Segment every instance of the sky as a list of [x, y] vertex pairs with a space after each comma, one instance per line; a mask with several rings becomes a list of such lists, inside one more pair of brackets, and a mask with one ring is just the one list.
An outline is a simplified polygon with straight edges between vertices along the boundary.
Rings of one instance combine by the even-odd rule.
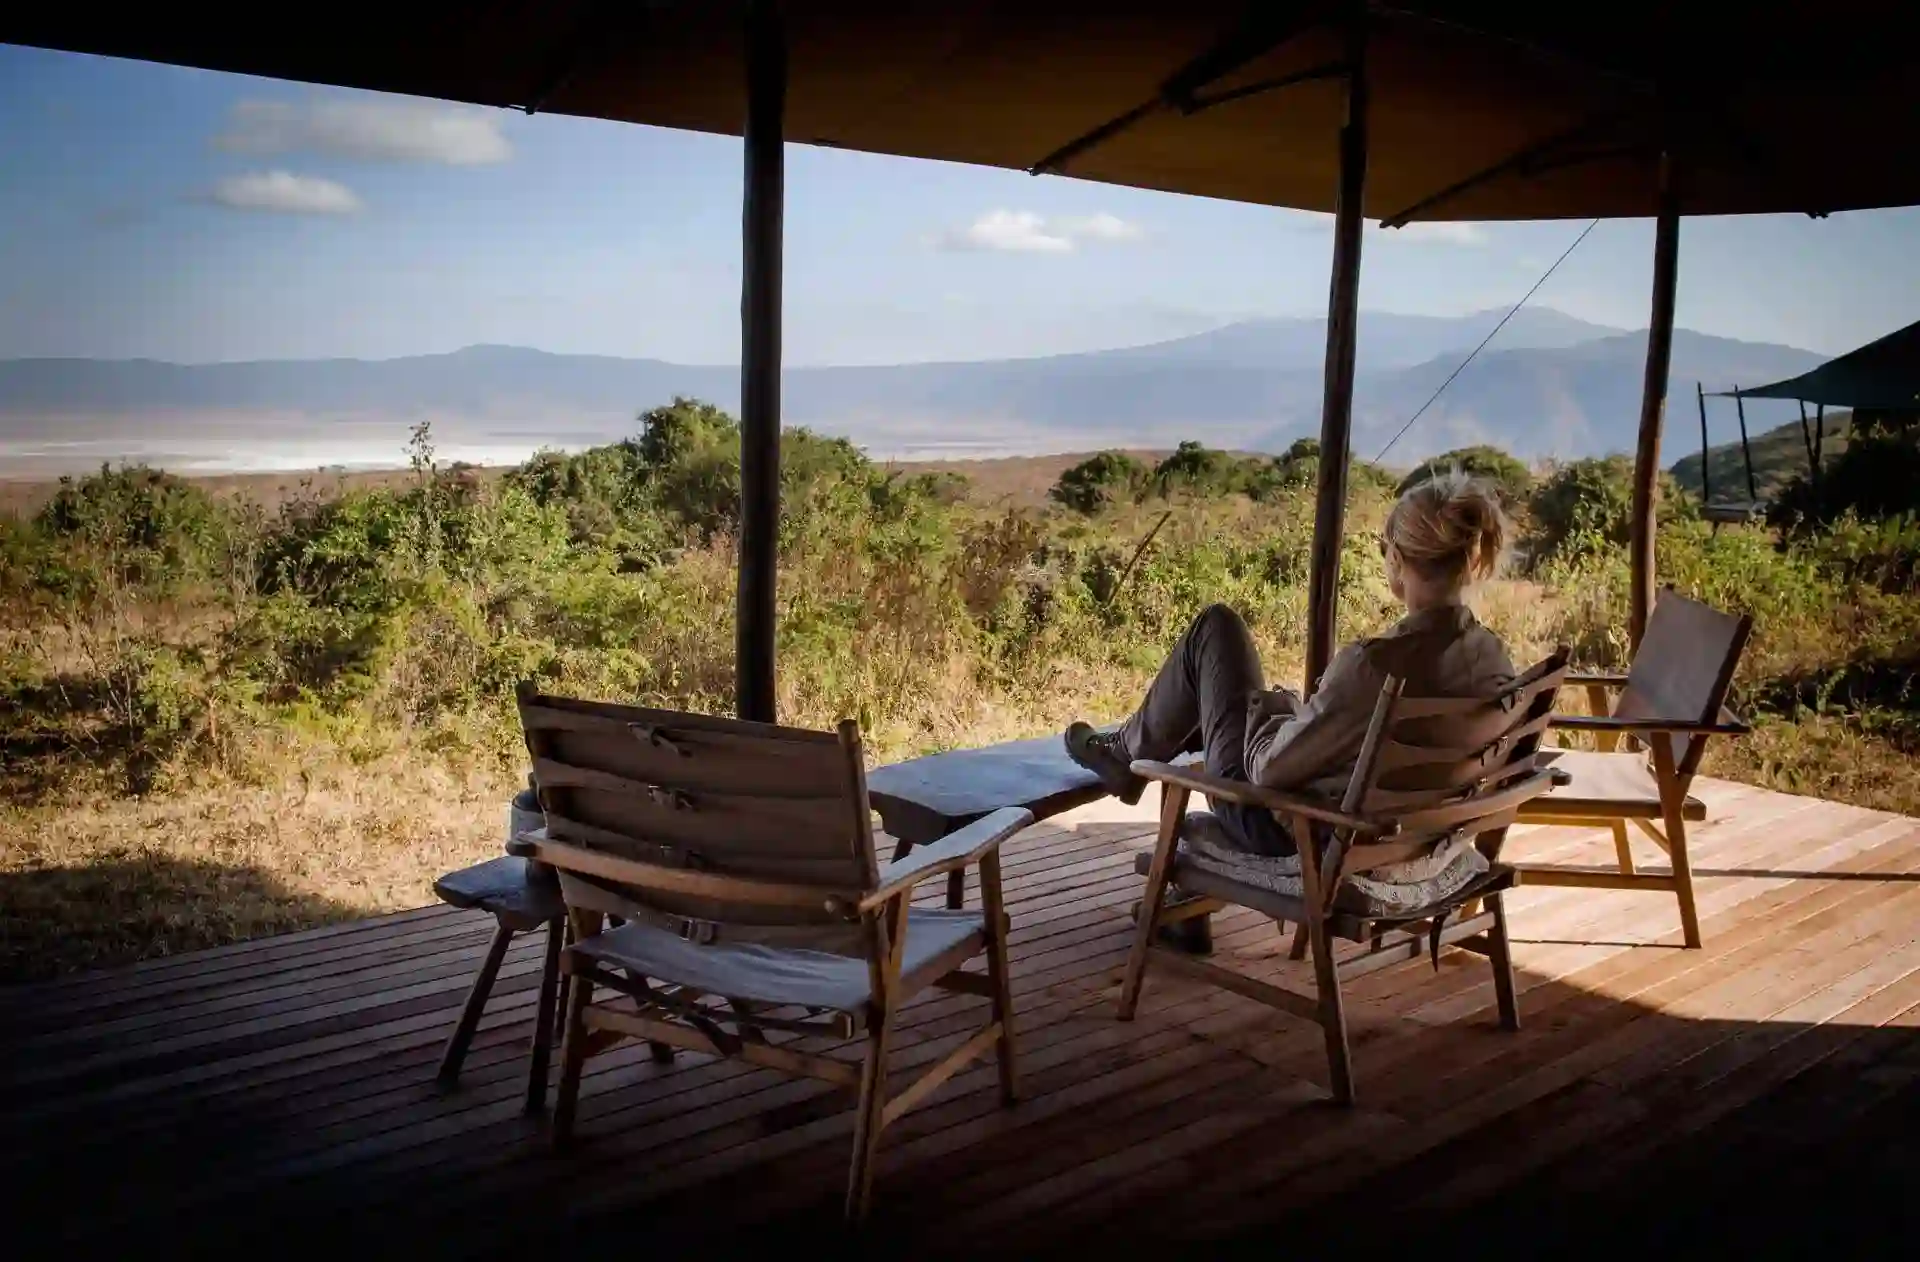
[[[738, 139], [441, 103], [0, 45], [0, 357], [144, 357], [191, 363], [273, 358], [394, 357], [492, 343], [693, 363], [733, 363], [738, 355], [741, 155]], [[1041, 355], [1167, 340], [1245, 318], [1325, 314], [1331, 235], [1324, 216], [983, 168], [792, 146], [787, 153], [785, 352], [788, 365], [869, 364]], [[1677, 321], [1702, 332], [1839, 353], [1916, 319], [1920, 209], [1839, 214], [1684, 220]], [[1368, 310], [1444, 315], [1512, 305], [1578, 233], [1581, 223], [1425, 224], [1367, 236], [1361, 301]], [[1645, 327], [1651, 267], [1650, 222], [1603, 222], [1533, 300], [1600, 324]]]

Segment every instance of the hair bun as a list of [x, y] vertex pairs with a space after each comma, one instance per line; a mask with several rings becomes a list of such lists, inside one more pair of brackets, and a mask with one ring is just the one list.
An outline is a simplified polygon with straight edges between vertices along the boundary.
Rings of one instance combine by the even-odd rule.
[[1510, 527], [1496, 492], [1490, 485], [1457, 469], [1442, 471], [1409, 488], [1396, 502], [1387, 519], [1386, 534], [1401, 558], [1429, 579], [1465, 582], [1487, 578], [1496, 573], [1505, 550]]

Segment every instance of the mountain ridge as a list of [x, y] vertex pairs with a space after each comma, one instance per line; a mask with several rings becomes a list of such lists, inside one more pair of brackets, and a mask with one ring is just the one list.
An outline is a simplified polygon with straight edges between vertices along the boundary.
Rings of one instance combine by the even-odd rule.
[[[0, 359], [0, 460], [21, 449], [91, 460], [203, 444], [374, 441], [398, 449], [391, 435], [420, 420], [432, 420], [437, 436], [509, 450], [608, 441], [629, 433], [635, 413], [680, 395], [700, 396], [732, 411], [738, 401], [738, 368], [479, 343], [448, 352], [383, 359], [256, 360], [197, 365], [81, 358]], [[1324, 321], [1314, 316], [1253, 320], [1140, 346], [1026, 358], [867, 366], [799, 366], [784, 372], [783, 419], [847, 436], [885, 455], [917, 450], [1017, 454], [1200, 440], [1214, 446], [1273, 451], [1318, 428]], [[1586, 322], [1548, 308], [1522, 309], [1391, 453], [1406, 463], [1450, 447], [1490, 441], [1526, 458], [1587, 455], [1631, 448], [1638, 415], [1645, 333]], [[1506, 313], [1491, 310], [1452, 318], [1363, 313], [1355, 403], [1355, 451], [1371, 458]], [[1696, 377], [1715, 388], [1801, 373], [1825, 358], [1807, 350], [1677, 330], [1669, 399], [1688, 405]], [[1668, 460], [1684, 453], [1697, 428], [1676, 412], [1668, 421]], [[1750, 424], [1777, 424], [1788, 415], [1750, 408]]]

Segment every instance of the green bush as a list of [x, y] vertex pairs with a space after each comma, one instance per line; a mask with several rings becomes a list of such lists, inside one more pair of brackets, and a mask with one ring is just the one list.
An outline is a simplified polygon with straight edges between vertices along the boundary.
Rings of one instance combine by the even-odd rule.
[[174, 591], [183, 583], [210, 577], [217, 571], [228, 540], [229, 524], [226, 509], [202, 489], [175, 476], [142, 465], [113, 469], [103, 465], [99, 473], [78, 479], [63, 476], [53, 497], [40, 511], [34, 523], [49, 538], [80, 546], [122, 582]]
[[[1572, 461], [1552, 468], [1540, 481], [1527, 502], [1531, 531], [1526, 542], [1534, 564], [1564, 553], [1585, 553], [1626, 545], [1631, 535], [1634, 461], [1620, 454]], [[1670, 474], [1662, 472], [1656, 485], [1656, 518], [1659, 525], [1698, 519], [1698, 505], [1680, 490]]]
[[1396, 486], [1396, 493], [1402, 493], [1437, 474], [1457, 470], [1497, 486], [1504, 504], [1510, 509], [1524, 504], [1532, 488], [1532, 473], [1526, 464], [1500, 449], [1484, 444], [1447, 451], [1424, 461], [1407, 474]]
[[1250, 468], [1256, 463], [1193, 441], [1182, 441], [1173, 454], [1163, 459], [1150, 476], [1153, 492], [1164, 497], [1185, 493], [1203, 497], [1216, 497], [1246, 490]]
[[1819, 566], [1845, 584], [1866, 584], [1892, 594], [1920, 594], [1920, 517], [1905, 514], [1879, 520], [1863, 519], [1849, 511], [1822, 531], [1811, 533], [1801, 541], [1802, 550]]
[[1846, 449], [1824, 468], [1817, 484], [1804, 473], [1796, 475], [1778, 494], [1769, 515], [1774, 522], [1798, 532], [1835, 522], [1849, 515], [1866, 520], [1920, 514], [1920, 425], [1860, 422], [1854, 426]]
[[1076, 512], [1092, 515], [1117, 504], [1137, 499], [1152, 475], [1142, 461], [1122, 451], [1109, 450], [1098, 453], [1063, 472], [1049, 493], [1051, 499]]

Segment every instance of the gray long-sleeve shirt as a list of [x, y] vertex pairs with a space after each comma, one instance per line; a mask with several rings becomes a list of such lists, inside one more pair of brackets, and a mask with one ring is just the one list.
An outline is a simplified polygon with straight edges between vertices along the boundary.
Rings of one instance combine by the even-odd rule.
[[[1335, 655], [1313, 696], [1289, 713], [1271, 713], [1247, 725], [1246, 764], [1250, 781], [1278, 789], [1305, 789], [1337, 799], [1346, 789], [1386, 677], [1396, 674], [1405, 680], [1408, 696], [1493, 696], [1511, 682], [1516, 672], [1503, 643], [1463, 606], [1446, 606], [1408, 615], [1383, 635], [1346, 646]], [[1256, 694], [1249, 704], [1264, 705], [1267, 694]]]

